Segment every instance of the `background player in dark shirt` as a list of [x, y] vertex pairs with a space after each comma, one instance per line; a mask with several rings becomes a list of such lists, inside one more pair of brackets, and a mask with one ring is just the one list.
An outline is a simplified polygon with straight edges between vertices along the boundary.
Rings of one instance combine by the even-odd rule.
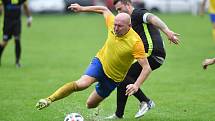
[[[132, 27], [139, 35], [141, 38], [144, 44], [145, 50], [148, 54], [148, 61], [152, 70], [154, 70], [160, 67], [163, 63], [165, 59], [166, 54], [165, 51], [162, 38], [158, 29], [160, 29], [167, 37], [170, 41], [178, 45], [179, 41], [180, 40], [176, 37], [180, 34], [175, 33], [169, 29], [165, 23], [160, 19], [156, 16], [151, 13], [150, 13], [145, 9], [135, 9], [132, 5], [131, 0], [114, 0], [114, 4], [115, 8], [118, 12], [125, 12], [131, 15]], [[117, 108], [115, 114], [111, 116], [107, 117], [107, 119], [113, 119], [122, 118], [124, 114], [124, 111], [128, 96], [124, 95], [126, 94], [126, 89], [127, 85], [134, 83], [134, 82], [141, 71], [141, 67], [138, 63], [134, 63], [131, 67], [124, 81], [117, 88]], [[147, 111], [155, 106], [154, 102], [147, 97], [146, 97], [144, 93], [139, 89], [134, 95], [140, 102], [140, 108], [138, 112], [136, 113], [135, 117], [138, 118], [144, 115]]]
[[15, 42], [15, 50], [16, 60], [15, 62], [17, 67], [20, 67], [21, 47], [20, 39], [21, 35], [21, 11], [23, 6], [24, 10], [24, 11], [27, 17], [27, 26], [30, 27], [32, 22], [32, 18], [30, 14], [30, 12], [28, 8], [26, 0], [0, 0], [1, 2], [0, 1], [1, 6], [3, 5], [4, 20], [3, 29], [3, 40], [0, 44], [0, 65], [1, 63], [1, 59], [3, 51], [7, 44], [10, 39], [14, 36]]

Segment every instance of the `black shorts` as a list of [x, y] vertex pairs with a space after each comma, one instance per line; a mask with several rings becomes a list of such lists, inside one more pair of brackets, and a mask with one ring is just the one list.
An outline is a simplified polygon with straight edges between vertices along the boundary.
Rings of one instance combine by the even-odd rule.
[[12, 37], [12, 36], [16, 37], [20, 37], [21, 31], [21, 20], [17, 19], [19, 20], [7, 19], [5, 17], [4, 21], [3, 32], [3, 40], [6, 41], [10, 40]]
[[[140, 74], [142, 70], [142, 66], [137, 62], [135, 62], [130, 68], [126, 76], [126, 80], [129, 80], [133, 82], [134, 83], [136, 81]], [[160, 67], [163, 63], [165, 59], [165, 54], [163, 54], [159, 56], [152, 55], [147, 58], [150, 66], [152, 70], [154, 70]]]

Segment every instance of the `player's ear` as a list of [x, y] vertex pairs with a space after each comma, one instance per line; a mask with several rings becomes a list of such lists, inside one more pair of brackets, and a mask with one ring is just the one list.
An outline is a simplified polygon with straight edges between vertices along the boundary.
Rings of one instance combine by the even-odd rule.
[[129, 27], [132, 27], [131, 23], [130, 25], [129, 23]]

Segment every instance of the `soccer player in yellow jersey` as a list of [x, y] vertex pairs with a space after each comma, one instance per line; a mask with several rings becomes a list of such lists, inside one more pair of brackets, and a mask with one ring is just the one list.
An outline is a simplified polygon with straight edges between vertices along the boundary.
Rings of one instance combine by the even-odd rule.
[[[212, 25], [212, 33], [214, 41], [215, 41], [215, 0], [209, 0], [209, 14], [211, 19]], [[200, 14], [203, 15], [206, 2], [207, 2], [207, 0], [203, 0], [202, 4], [201, 5]]]
[[126, 95], [131, 95], [136, 92], [141, 85], [146, 79], [150, 73], [151, 69], [148, 63], [144, 49], [144, 45], [141, 41], [141, 39], [135, 31], [131, 27], [131, 20], [130, 16], [126, 13], [119, 13], [116, 17], [112, 14], [110, 10], [105, 7], [101, 6], [88, 6], [84, 7], [77, 4], [71, 4], [68, 8], [76, 12], [93, 12], [103, 14], [105, 19], [108, 32], [108, 36], [106, 41], [104, 45], [101, 49], [93, 59], [86, 71], [84, 75], [78, 80], [74, 82], [71, 82], [66, 84], [60, 88], [50, 96], [44, 99], [40, 99], [36, 105], [39, 110], [44, 108], [48, 106], [53, 102], [63, 98], [76, 91], [80, 91], [85, 89], [89, 87], [93, 82], [98, 82], [94, 91], [92, 92], [87, 101], [87, 108], [94, 108], [98, 106], [100, 102], [110, 95], [110, 94], [116, 87], [118, 85], [123, 81], [130, 67], [135, 59], [137, 60], [142, 67], [142, 71], [134, 84], [130, 84], [127, 86]]

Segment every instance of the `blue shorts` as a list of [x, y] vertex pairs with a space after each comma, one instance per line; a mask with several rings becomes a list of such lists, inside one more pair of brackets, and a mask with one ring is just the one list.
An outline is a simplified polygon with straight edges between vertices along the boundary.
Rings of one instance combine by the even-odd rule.
[[107, 77], [103, 70], [102, 65], [100, 61], [97, 57], [94, 57], [90, 64], [85, 72], [85, 76], [86, 75], [96, 78], [98, 82], [95, 87], [96, 91], [98, 94], [99, 95], [104, 98], [108, 97], [112, 91], [116, 88], [119, 83], [115, 82], [111, 79]]
[[215, 14], [210, 14], [210, 18], [212, 23], [215, 23]]

